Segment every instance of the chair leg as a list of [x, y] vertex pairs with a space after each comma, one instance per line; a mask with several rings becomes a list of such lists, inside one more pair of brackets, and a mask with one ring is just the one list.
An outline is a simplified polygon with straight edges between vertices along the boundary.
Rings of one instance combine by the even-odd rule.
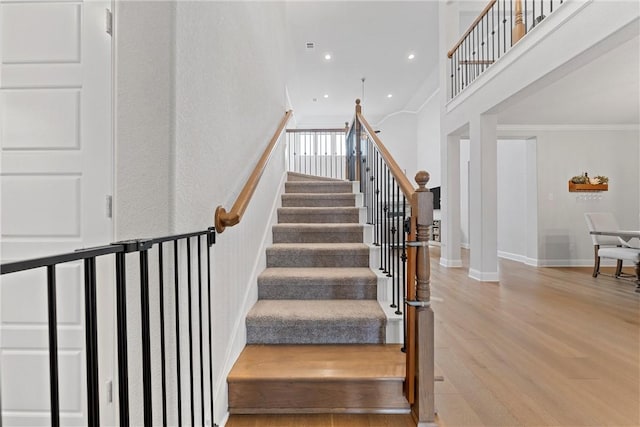
[[599, 272], [600, 262], [600, 258], [598, 254], [599, 245], [594, 245], [594, 267], [592, 276], [594, 277], [594, 278], [598, 276]]
[[619, 259], [620, 260], [617, 260], [615, 275], [616, 278], [618, 278], [621, 276], [622, 272], [623, 261]]

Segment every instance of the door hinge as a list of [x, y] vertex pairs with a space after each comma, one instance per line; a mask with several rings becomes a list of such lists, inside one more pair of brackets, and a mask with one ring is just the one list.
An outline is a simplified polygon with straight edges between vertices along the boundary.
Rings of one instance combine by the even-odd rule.
[[107, 218], [112, 218], [113, 210], [112, 201], [112, 197], [111, 195], [107, 195], [106, 198], [106, 214]]
[[113, 29], [113, 17], [112, 13], [109, 9], [105, 9], [105, 22], [106, 32], [107, 34], [112, 35]]
[[113, 383], [110, 379], [106, 384], [106, 396], [108, 404], [113, 402]]

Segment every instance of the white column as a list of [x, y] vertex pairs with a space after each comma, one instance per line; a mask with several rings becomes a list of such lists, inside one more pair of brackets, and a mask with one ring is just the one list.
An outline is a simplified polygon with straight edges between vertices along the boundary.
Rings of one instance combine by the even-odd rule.
[[497, 138], [496, 131], [497, 119], [495, 115], [475, 115], [470, 122], [470, 175], [469, 194], [470, 240], [470, 256], [469, 277], [482, 281], [498, 281], [497, 234]]
[[441, 204], [441, 250], [440, 265], [447, 267], [462, 267], [460, 247], [461, 214], [460, 209], [460, 136], [448, 135], [446, 136], [441, 136], [442, 141], [441, 150], [442, 167]]

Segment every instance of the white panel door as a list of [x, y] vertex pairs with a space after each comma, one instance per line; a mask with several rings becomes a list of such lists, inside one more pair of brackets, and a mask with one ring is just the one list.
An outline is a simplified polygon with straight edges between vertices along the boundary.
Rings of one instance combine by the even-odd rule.
[[[112, 192], [111, 83], [111, 37], [106, 33], [105, 17], [110, 1], [0, 0], [0, 208], [0, 257], [3, 262], [67, 252], [80, 248], [108, 243], [112, 237], [112, 223], [107, 214], [106, 198]], [[50, 414], [46, 287], [46, 270], [32, 271], [3, 276], [0, 285], [0, 399], [4, 426], [51, 425]], [[86, 425], [86, 392], [83, 267], [81, 263], [67, 263], [57, 267], [57, 293], [60, 417], [62, 425]], [[109, 409], [101, 406], [102, 419]], [[101, 307], [107, 313], [111, 307]], [[100, 352], [111, 350], [103, 347]]]

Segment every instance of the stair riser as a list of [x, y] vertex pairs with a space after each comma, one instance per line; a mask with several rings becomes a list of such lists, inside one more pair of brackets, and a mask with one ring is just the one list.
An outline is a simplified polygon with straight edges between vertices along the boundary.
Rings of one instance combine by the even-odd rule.
[[295, 284], [280, 283], [267, 285], [259, 284], [259, 291], [258, 298], [262, 300], [271, 299], [279, 300], [284, 299], [296, 300], [297, 299], [316, 299], [320, 300], [343, 299], [369, 299], [373, 300], [376, 299], [377, 292], [375, 284], [339, 284], [335, 285], [329, 284]]
[[299, 251], [294, 249], [290, 250], [282, 250], [276, 251], [267, 249], [267, 267], [369, 267], [369, 255], [368, 251], [350, 251], [342, 253], [338, 252], [331, 253], [330, 251]]
[[300, 193], [351, 193], [353, 189], [352, 183], [348, 182], [314, 182], [294, 181], [294, 182], [285, 182], [285, 193], [289, 194]]
[[266, 381], [241, 381], [229, 383], [229, 412], [233, 414], [278, 413], [404, 413], [409, 412], [409, 406], [403, 395], [403, 380], [373, 381], [357, 380], [310, 381], [264, 380]]
[[[330, 197], [309, 197], [300, 195], [290, 194], [286, 194], [282, 196], [282, 206], [285, 207], [356, 207], [356, 199], [355, 195], [350, 195], [347, 197], [336, 196]], [[320, 194], [317, 196], [326, 196]]]
[[383, 344], [386, 337], [386, 330], [384, 322], [375, 320], [368, 321], [363, 326], [363, 322], [356, 324], [351, 324], [343, 322], [324, 322], [320, 324], [316, 321], [309, 321], [301, 320], [294, 322], [275, 320], [270, 324], [263, 321], [259, 325], [255, 325], [249, 318], [247, 324], [247, 344]]
[[274, 229], [273, 234], [273, 243], [362, 243], [363, 239], [363, 234], [361, 230], [353, 231], [336, 231], [330, 232], [308, 231], [291, 229], [283, 230]]
[[296, 211], [294, 212], [278, 209], [278, 222], [281, 223], [359, 223], [359, 211], [354, 209], [347, 212], [322, 213], [312, 212], [300, 212]]

